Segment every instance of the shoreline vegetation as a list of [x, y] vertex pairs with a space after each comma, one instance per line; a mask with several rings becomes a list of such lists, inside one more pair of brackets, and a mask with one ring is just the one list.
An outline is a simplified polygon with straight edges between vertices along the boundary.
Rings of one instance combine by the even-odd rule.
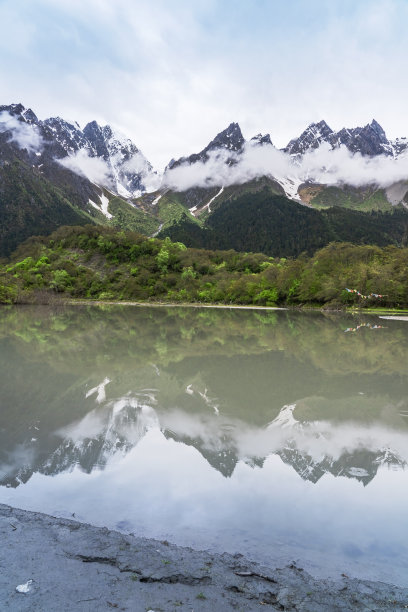
[[158, 304], [214, 307], [327, 309], [332, 310], [355, 310], [374, 313], [405, 312], [408, 308], [408, 249], [394, 246], [383, 247], [334, 242], [311, 255], [303, 254], [296, 258], [271, 257], [264, 254], [187, 248], [183, 243], [146, 237], [135, 233], [91, 226], [79, 227], [61, 227], [48, 237], [32, 237], [17, 248], [10, 260], [0, 263], [0, 304], [47, 304], [56, 302], [153, 305]]

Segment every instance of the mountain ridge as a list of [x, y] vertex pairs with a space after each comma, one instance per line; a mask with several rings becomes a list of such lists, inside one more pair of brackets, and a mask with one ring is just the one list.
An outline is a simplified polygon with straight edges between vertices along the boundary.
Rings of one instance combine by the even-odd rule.
[[[331, 178], [330, 171], [322, 171], [320, 179], [296, 174], [304, 155], [313, 154], [322, 146], [334, 153], [345, 150], [355, 158], [397, 160], [403, 157], [408, 147], [407, 140], [389, 141], [383, 129], [375, 120], [363, 127], [333, 131], [325, 121], [310, 125], [297, 139], [292, 139], [285, 149], [276, 149], [269, 134], [259, 134], [246, 141], [238, 123], [233, 122], [220, 132], [199, 152], [171, 161], [161, 178], [133, 141], [110, 127], [91, 120], [82, 130], [77, 122], [54, 116], [41, 121], [32, 110], [19, 103], [0, 107], [0, 180], [0, 214], [3, 226], [0, 255], [7, 255], [26, 238], [37, 233], [48, 233], [65, 223], [82, 224], [88, 222], [138, 231], [151, 236], [184, 236], [185, 244], [207, 246], [215, 239], [214, 228], [226, 216], [219, 211], [226, 206], [230, 215], [232, 201], [246, 196], [245, 205], [234, 206], [233, 214], [227, 225], [233, 229], [225, 243], [226, 228], [218, 225], [216, 245], [258, 251], [264, 248], [255, 234], [260, 231], [258, 213], [262, 209], [264, 227], [270, 227], [276, 211], [276, 196], [284, 196], [279, 224], [281, 235], [277, 243], [284, 244], [284, 234], [292, 234], [293, 202], [311, 209], [326, 209], [333, 206], [365, 212], [390, 211], [397, 205], [408, 208], [408, 177], [395, 181], [387, 189], [371, 183], [357, 187]], [[362, 217], [358, 222], [359, 230], [348, 235], [341, 234], [341, 240], [350, 240], [355, 235], [365, 242], [362, 224], [367, 223], [367, 237], [372, 235], [372, 221]], [[256, 208], [256, 194], [267, 187], [269, 204]], [[343, 213], [345, 227], [350, 228], [353, 215]], [[273, 173], [269, 165], [277, 160], [282, 167]], [[236, 242], [235, 228], [241, 227], [242, 237]], [[304, 247], [309, 251], [315, 236]], [[310, 232], [314, 224], [309, 216]]]
[[388, 139], [385, 132], [379, 123], [374, 119], [369, 123], [362, 127], [350, 128], [343, 128], [337, 132], [333, 131], [323, 119], [317, 123], [311, 123], [298, 138], [293, 138], [283, 150], [291, 155], [301, 155], [310, 150], [318, 148], [323, 143], [327, 143], [334, 149], [343, 145], [352, 153], [359, 153], [364, 156], [375, 156], [379, 155], [394, 156], [398, 155], [404, 151], [408, 146], [408, 142], [401, 142], [407, 139], [399, 139], [392, 141]]
[[[82, 130], [77, 122], [72, 123], [60, 117], [50, 117], [41, 122], [31, 109], [27, 109], [20, 103], [0, 106], [0, 115], [8, 114], [22, 124], [26, 123], [37, 130], [42, 141], [42, 147], [38, 147], [37, 153], [47, 152], [49, 157], [53, 157], [54, 161], [63, 161], [67, 158], [72, 157], [82, 151], [89, 158], [103, 160], [107, 165], [107, 172], [102, 186], [112, 189], [118, 195], [129, 198], [139, 195], [145, 190], [144, 179], [154, 173], [152, 166], [135, 144], [131, 140], [108, 125], [101, 126], [95, 121], [90, 121]], [[18, 131], [18, 125], [13, 125], [10, 131]], [[7, 121], [5, 125], [7, 132]]]

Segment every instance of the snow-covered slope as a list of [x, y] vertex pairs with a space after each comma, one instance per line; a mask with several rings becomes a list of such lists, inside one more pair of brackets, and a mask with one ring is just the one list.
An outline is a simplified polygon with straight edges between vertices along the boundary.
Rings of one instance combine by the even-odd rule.
[[137, 196], [146, 191], [147, 186], [154, 182], [156, 175], [151, 165], [138, 148], [131, 140], [123, 134], [115, 130], [109, 125], [101, 126], [95, 121], [88, 123], [83, 130], [75, 121], [68, 121], [60, 117], [53, 117], [40, 121], [31, 109], [27, 109], [21, 104], [14, 104], [7, 106], [0, 106], [0, 113], [2, 117], [10, 117], [15, 121], [12, 125], [14, 132], [19, 132], [26, 124], [36, 131], [43, 148], [37, 153], [45, 153], [48, 160], [59, 160], [65, 167], [78, 172], [90, 180], [123, 197], [129, 198]]
[[344, 128], [337, 132], [333, 131], [324, 120], [317, 123], [310, 124], [302, 134], [297, 138], [291, 140], [283, 150], [288, 154], [300, 156], [311, 150], [316, 149], [323, 143], [328, 143], [333, 150], [343, 145], [352, 153], [359, 153], [364, 156], [372, 156], [383, 155], [395, 157], [404, 151], [408, 146], [408, 142], [406, 138], [402, 138], [395, 141], [388, 140], [385, 132], [379, 123], [373, 119], [372, 122], [363, 127], [349, 128]]
[[[55, 167], [48, 169], [55, 161], [92, 183], [80, 189], [85, 192], [84, 202], [98, 203], [101, 193], [91, 191], [96, 187], [103, 187], [123, 198], [136, 198], [147, 192], [158, 191], [159, 197], [166, 190], [185, 192], [202, 190], [202, 199], [186, 197], [187, 206], [198, 216], [214, 195], [211, 189], [245, 184], [264, 175], [279, 184], [288, 198], [313, 206], [310, 189], [319, 188], [323, 205], [330, 205], [332, 194], [328, 194], [326, 201], [321, 193], [326, 186], [348, 187], [347, 167], [342, 175], [341, 163], [350, 165], [346, 155], [333, 164], [321, 152], [348, 152], [357, 159], [382, 157], [392, 161], [408, 154], [408, 139], [389, 140], [380, 124], [374, 120], [363, 127], [344, 128], [336, 132], [324, 121], [310, 124], [298, 138], [292, 139], [284, 149], [278, 150], [273, 144], [269, 134], [259, 134], [246, 141], [238, 123], [232, 123], [213, 138], [203, 150], [169, 163], [163, 177], [159, 176], [132, 140], [108, 125], [100, 125], [94, 120], [82, 128], [74, 121], [53, 117], [40, 121], [32, 110], [20, 104], [13, 104], [8, 106], [0, 106], [0, 132], [10, 128], [11, 138], [32, 154], [39, 142], [42, 147], [34, 153], [38, 156], [32, 163], [47, 178], [53, 181], [58, 173]], [[392, 199], [385, 191], [383, 206], [407, 203], [407, 197], [403, 187], [408, 177], [398, 175], [395, 180], [384, 186], [388, 189], [398, 182], [399, 190], [392, 190]], [[309, 171], [310, 153], [317, 152], [318, 168], [314, 159]], [[300, 195], [303, 184], [310, 190], [305, 197]], [[351, 189], [365, 187], [360, 182], [351, 184]], [[11, 117], [11, 122], [1, 123], [4, 117]], [[367, 185], [375, 184], [375, 179], [369, 179]], [[363, 197], [359, 192], [355, 199], [359, 201]], [[333, 171], [339, 178], [333, 179]]]
[[124, 197], [138, 196], [146, 190], [145, 184], [154, 173], [151, 165], [141, 152], [132, 141], [123, 134], [112, 129], [110, 125], [100, 126], [94, 121], [85, 126], [83, 133], [90, 146], [90, 155], [104, 160], [109, 168], [114, 190], [120, 195]]

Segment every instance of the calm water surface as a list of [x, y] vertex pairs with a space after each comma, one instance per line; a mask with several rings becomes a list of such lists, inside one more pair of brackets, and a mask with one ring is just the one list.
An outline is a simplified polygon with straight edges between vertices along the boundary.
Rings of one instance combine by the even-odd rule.
[[315, 575], [353, 575], [408, 585], [408, 379], [408, 322], [383, 320], [375, 316], [327, 315], [312, 313], [249, 311], [212, 309], [77, 306], [63, 309], [28, 307], [0, 308], [0, 502], [80, 520], [200, 548], [244, 553], [254, 558], [280, 566], [295, 560]]

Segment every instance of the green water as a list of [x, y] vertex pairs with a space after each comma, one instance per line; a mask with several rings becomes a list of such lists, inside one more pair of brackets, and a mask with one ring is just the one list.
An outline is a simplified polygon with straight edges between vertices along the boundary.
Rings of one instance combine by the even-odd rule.
[[245, 553], [254, 558], [280, 565], [296, 560], [316, 575], [338, 575], [343, 572], [407, 585], [408, 439], [408, 323], [363, 316], [216, 309], [76, 306], [54, 309], [47, 307], [18, 307], [0, 309], [0, 502], [82, 520], [196, 547]]

